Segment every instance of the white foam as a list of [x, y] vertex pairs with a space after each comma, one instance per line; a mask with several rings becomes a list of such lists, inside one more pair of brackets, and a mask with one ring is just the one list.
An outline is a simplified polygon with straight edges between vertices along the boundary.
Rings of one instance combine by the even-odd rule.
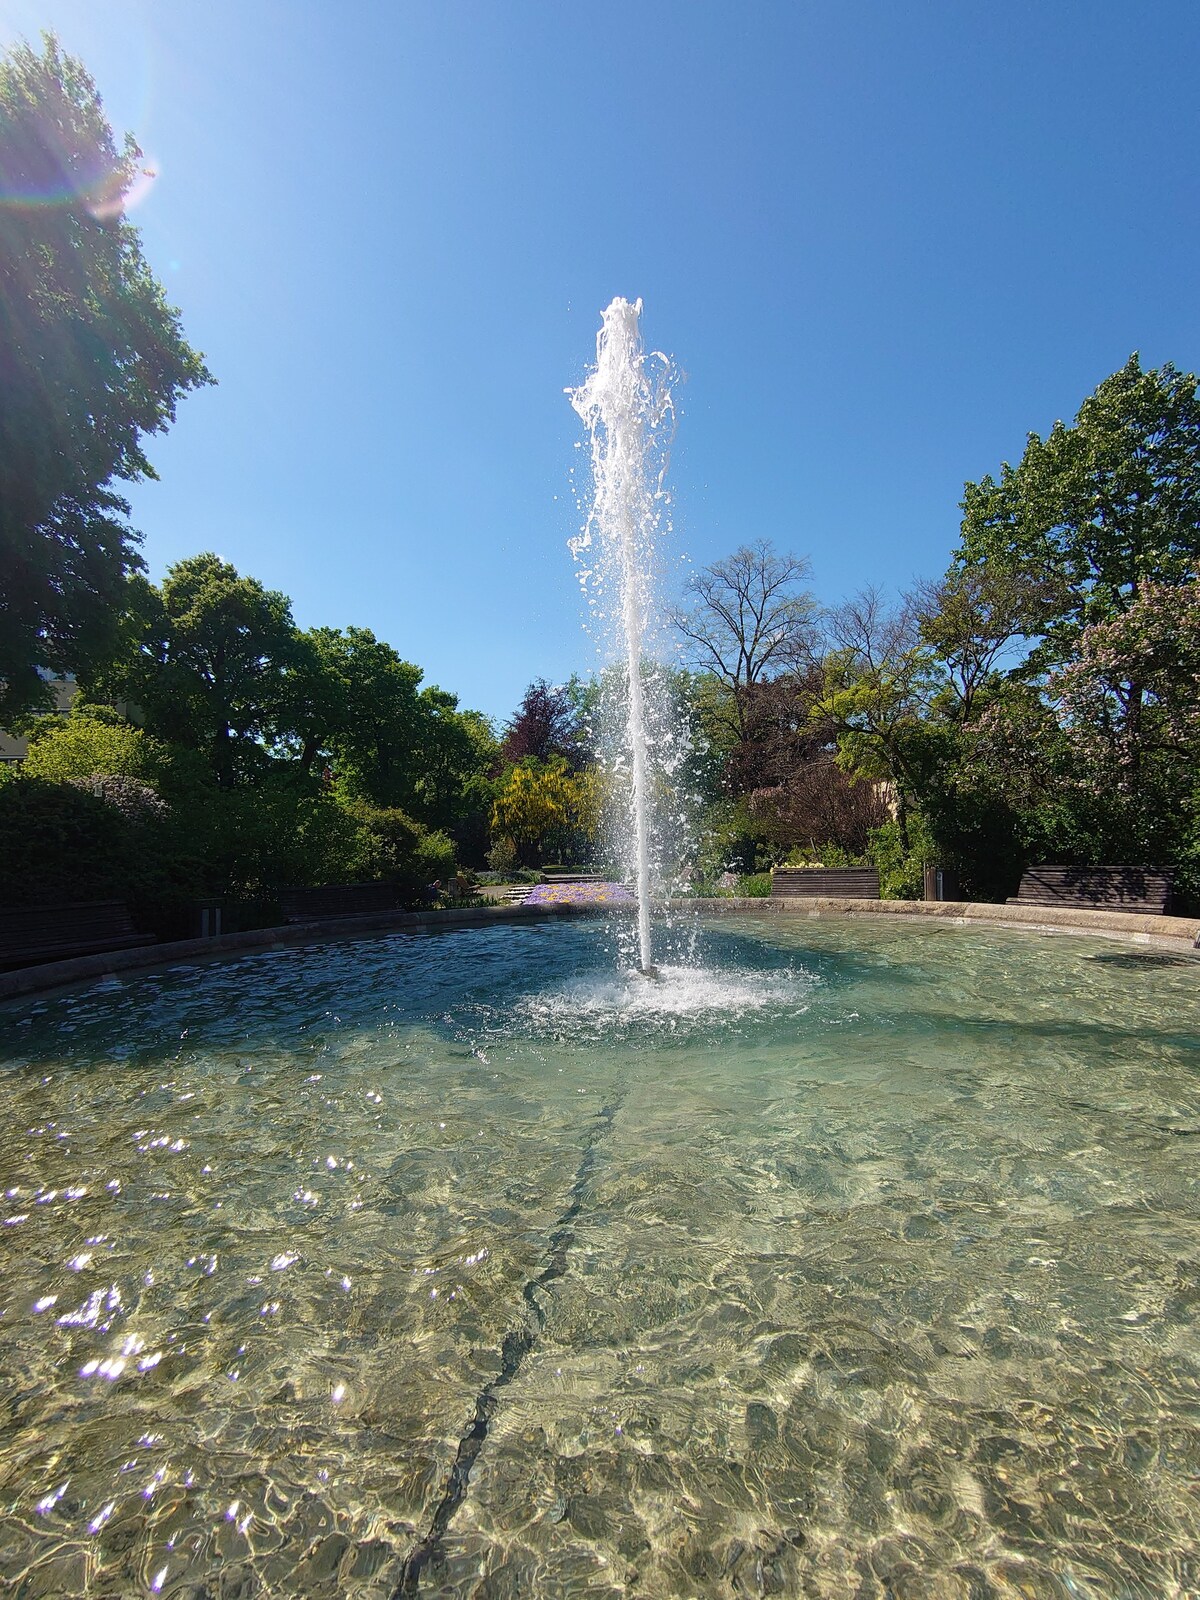
[[733, 1019], [762, 1010], [806, 1011], [816, 979], [810, 973], [784, 970], [762, 972], [663, 965], [654, 981], [634, 972], [590, 975], [573, 979], [518, 1002], [515, 1012], [534, 1027], [570, 1031], [579, 1026], [589, 1032], [598, 1027], [634, 1022], [676, 1022], [682, 1019]]

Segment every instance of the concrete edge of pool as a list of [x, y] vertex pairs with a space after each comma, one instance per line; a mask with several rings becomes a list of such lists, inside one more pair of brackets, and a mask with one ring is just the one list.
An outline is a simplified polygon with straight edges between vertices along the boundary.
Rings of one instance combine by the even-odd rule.
[[[542, 904], [530, 907], [520, 905], [370, 914], [271, 927], [210, 938], [173, 942], [83, 956], [0, 973], [0, 1002], [123, 972], [274, 949], [384, 934], [609, 914], [613, 907]], [[1130, 913], [958, 902], [870, 901], [835, 898], [775, 901], [768, 898], [721, 898], [671, 901], [672, 911], [690, 910], [708, 915], [769, 914], [784, 917], [860, 916], [927, 917], [957, 926], [1012, 927], [1038, 932], [1094, 935], [1190, 953], [1200, 939], [1200, 919]]]

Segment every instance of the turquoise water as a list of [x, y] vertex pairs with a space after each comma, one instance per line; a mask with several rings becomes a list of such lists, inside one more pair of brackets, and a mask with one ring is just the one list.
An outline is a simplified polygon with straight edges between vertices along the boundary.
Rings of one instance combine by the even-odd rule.
[[664, 984], [615, 977], [610, 933], [600, 924], [524, 926], [333, 945], [127, 979], [1, 1011], [0, 1578], [15, 1596], [699, 1596], [1182, 1596], [1200, 1593], [1200, 1074], [1200, 964], [1111, 942], [877, 922], [769, 918], [712, 922], [667, 958]]

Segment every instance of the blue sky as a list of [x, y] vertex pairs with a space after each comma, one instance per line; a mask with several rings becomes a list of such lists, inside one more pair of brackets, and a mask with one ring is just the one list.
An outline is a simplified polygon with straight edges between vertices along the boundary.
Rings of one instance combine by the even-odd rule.
[[1200, 12], [1193, 0], [909, 0], [648, 1], [591, 7], [558, 0], [0, 0], [1, 41], [51, 28], [92, 69], [114, 126], [135, 132], [158, 176], [134, 213], [148, 256], [220, 384], [183, 402], [175, 428], [150, 448], [161, 478], [132, 496], [151, 572], [210, 547], [292, 599], [300, 624], [368, 625], [467, 705], [504, 718], [534, 675], [559, 679], [593, 664], [566, 542], [578, 520], [569, 479], [580, 431], [562, 391], [583, 376], [603, 306], [616, 294], [645, 298], [645, 335], [686, 371], [672, 470], [676, 552], [702, 565], [759, 536], [812, 557], [816, 593], [828, 603], [869, 581], [893, 588], [943, 569], [956, 539], [961, 486], [1020, 453], [1027, 429], [1044, 431], [1138, 348], [1145, 363], [1200, 367], [1196, 260], [1200, 143], [1195, 105]]

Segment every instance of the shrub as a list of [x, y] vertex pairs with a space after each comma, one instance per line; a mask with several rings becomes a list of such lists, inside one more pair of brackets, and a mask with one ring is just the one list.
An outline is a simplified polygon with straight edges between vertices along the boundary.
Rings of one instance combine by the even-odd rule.
[[69, 779], [67, 783], [83, 792], [94, 795], [116, 810], [131, 823], [141, 823], [155, 817], [167, 817], [170, 809], [152, 786], [134, 777], [118, 775], [99, 775], [90, 777]]
[[428, 884], [438, 879], [447, 884], [456, 871], [454, 844], [445, 833], [426, 829], [399, 808], [377, 807], [364, 800], [351, 799], [342, 802], [343, 811], [355, 823], [357, 843], [353, 876], [360, 879], [381, 880], [395, 884], [405, 900], [418, 901], [424, 899]]
[[892, 821], [870, 831], [867, 855], [870, 863], [878, 868], [880, 875], [880, 898], [885, 899], [920, 900], [924, 893], [924, 862], [931, 856], [931, 848], [918, 819], [912, 818], [909, 823], [910, 847], [908, 855], [904, 852], [898, 822]]
[[502, 876], [511, 873], [517, 864], [518, 856], [516, 843], [512, 838], [502, 835], [496, 838], [486, 857], [488, 864], [492, 871]]
[[158, 805], [132, 811], [78, 785], [22, 776], [0, 785], [0, 901], [12, 904], [74, 903], [99, 899], [119, 899], [141, 910], [175, 901], [196, 890], [171, 817]]
[[140, 729], [127, 724], [116, 724], [83, 714], [66, 717], [42, 717], [32, 728], [30, 746], [22, 768], [25, 776], [56, 782], [86, 780], [98, 775], [116, 775], [152, 782], [163, 763], [166, 747]]

